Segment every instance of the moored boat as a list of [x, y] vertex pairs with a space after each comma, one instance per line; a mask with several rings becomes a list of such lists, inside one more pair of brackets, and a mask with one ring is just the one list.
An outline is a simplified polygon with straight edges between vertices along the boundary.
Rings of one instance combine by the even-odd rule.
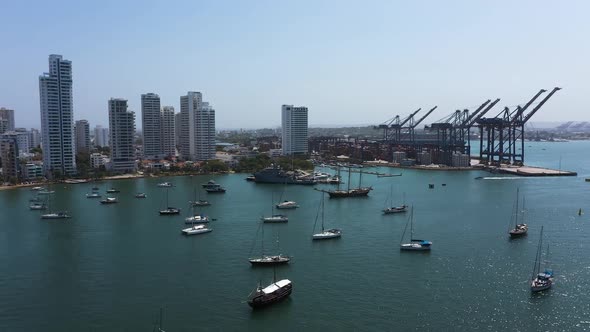
[[172, 183], [168, 182], [162, 182], [164, 183], [159, 183], [158, 182], [157, 187], [171, 187], [173, 186]]
[[111, 204], [118, 203], [118, 201], [116, 197], [106, 197], [105, 199], [100, 201], [101, 204]]
[[400, 206], [387, 208], [383, 209], [383, 213], [385, 214], [389, 214], [402, 213], [407, 212], [407, 205], [402, 205]]
[[[413, 237], [413, 206], [410, 213], [410, 217], [403, 232], [401, 241], [400, 242], [400, 250], [405, 251], [430, 251], [432, 243], [431, 241], [415, 239]], [[409, 222], [410, 226], [410, 242], [403, 243], [403, 241], [407, 228]]]
[[[325, 229], [324, 224], [324, 193], [321, 193], [322, 197], [319, 208], [321, 212], [321, 232], [313, 234], [312, 237], [313, 240], [320, 240], [336, 238], [340, 238], [343, 232], [339, 229], [334, 228], [330, 229]], [[319, 212], [314, 223], [314, 230], [317, 223], [318, 217], [320, 214]]]
[[[517, 193], [515, 207], [515, 212], [513, 216], [515, 222], [514, 227], [509, 230], [509, 234], [510, 238], [518, 238], [527, 235], [528, 230], [528, 226], [526, 223], [522, 222], [519, 223], [519, 214], [520, 216], [521, 212], [519, 209], [519, 190], [517, 187]], [[524, 201], [523, 203], [523, 213], [522, 218], [524, 222]]]
[[147, 198], [147, 195], [144, 193], [137, 193], [135, 196], [135, 198]]
[[101, 194], [97, 192], [86, 193], [86, 198], [100, 198], [101, 196]]
[[294, 201], [290, 201], [286, 200], [276, 205], [276, 208], [279, 209], [295, 209], [299, 207], [299, 205]]
[[41, 215], [41, 219], [66, 219], [72, 217], [66, 212], [52, 212], [54, 213], [43, 214]]
[[31, 202], [29, 206], [30, 210], [43, 210], [47, 209], [47, 207], [45, 203], [41, 202]]
[[187, 235], [196, 235], [210, 232], [213, 230], [209, 228], [208, 228], [204, 225], [196, 225], [189, 228], [184, 229], [182, 230], [182, 234]]
[[226, 189], [220, 186], [213, 188], [207, 188], [205, 189], [207, 193], [225, 193], [226, 191]]
[[276, 214], [268, 217], [261, 217], [261, 220], [266, 223], [279, 223], [288, 222], [288, 217], [285, 215], [280, 214]]
[[106, 190], [107, 193], [120, 193], [120, 190], [113, 188]]
[[205, 200], [198, 199], [200, 200], [193, 201], [190, 203], [194, 206], [207, 206], [211, 205], [211, 203]]
[[[553, 279], [553, 270], [549, 269], [546, 266], [543, 272], [540, 272], [541, 269], [542, 247], [543, 227], [542, 225], [540, 236], [539, 243], [536, 255], [532, 278], [531, 283], [531, 292], [538, 292], [550, 289], [552, 287]], [[547, 247], [547, 256], [549, 250]]]
[[195, 215], [185, 218], [185, 224], [196, 224], [209, 223], [210, 219], [208, 216], [200, 215]]
[[248, 303], [250, 307], [255, 308], [259, 308], [267, 306], [280, 301], [284, 299], [290, 295], [292, 291], [292, 282], [287, 279], [283, 279], [278, 281], [274, 281], [269, 285], [263, 288], [261, 285], [258, 285], [256, 289], [249, 295], [248, 299]]

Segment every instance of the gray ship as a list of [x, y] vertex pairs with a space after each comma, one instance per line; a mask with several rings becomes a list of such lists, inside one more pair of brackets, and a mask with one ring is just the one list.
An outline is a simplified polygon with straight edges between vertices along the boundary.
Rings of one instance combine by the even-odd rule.
[[316, 184], [316, 180], [312, 178], [308, 178], [298, 177], [285, 171], [281, 170], [279, 166], [272, 166], [264, 169], [258, 172], [254, 173], [254, 181], [258, 183], [290, 184], [311, 185]]

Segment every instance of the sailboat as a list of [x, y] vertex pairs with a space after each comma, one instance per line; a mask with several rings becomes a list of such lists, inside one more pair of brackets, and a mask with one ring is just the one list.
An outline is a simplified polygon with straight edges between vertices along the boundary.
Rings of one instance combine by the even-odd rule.
[[185, 218], [185, 224], [198, 224], [209, 223], [210, 220], [208, 216], [200, 214], [196, 214], [195, 211], [195, 206], [196, 205], [192, 204], [191, 205], [190, 211], [191, 211], [189, 216]]
[[200, 224], [198, 225], [193, 225], [192, 227], [186, 228], [182, 230], [182, 234], [187, 235], [196, 235], [210, 232], [213, 230], [205, 225]]
[[47, 202], [47, 208], [48, 208], [50, 212], [46, 214], [41, 214], [41, 219], [66, 219], [72, 217], [65, 211], [52, 211], [50, 207], [50, 200], [48, 197]]
[[200, 197], [200, 192], [197, 200], [197, 190], [195, 187], [195, 192], [194, 197], [195, 195], [195, 200], [191, 201], [192, 206], [207, 206], [211, 205], [208, 201], [204, 200], [203, 201]]
[[273, 193], [273, 197], [271, 200], [271, 215], [267, 217], [264, 217], [266, 216], [261, 217], [261, 220], [266, 223], [281, 223], [288, 222], [288, 218], [286, 215], [278, 214], [274, 214], [274, 202], [273, 204], [274, 199], [274, 195]]
[[165, 330], [163, 328], [163, 310], [164, 309], [160, 308], [160, 312], [159, 321], [154, 324], [153, 332], [165, 332]]
[[[299, 206], [295, 201], [285, 200], [276, 205], [276, 208], [279, 209], [295, 209], [299, 207]], [[287, 187], [286, 180], [285, 183], [283, 187], [283, 190], [281, 194], [281, 200], [286, 190], [286, 185]]]
[[180, 214], [180, 210], [179, 208], [171, 207], [169, 206], [169, 202], [168, 198], [169, 198], [168, 188], [166, 188], [166, 208], [163, 209], [159, 211], [159, 214], [162, 215], [173, 215]]
[[[270, 265], [285, 264], [290, 261], [290, 257], [279, 253], [278, 255], [265, 255], [264, 250], [264, 225], [261, 223], [259, 226], [259, 230], [262, 229], [261, 234], [261, 255], [258, 257], [253, 257], [249, 258], [249, 262], [253, 265]], [[279, 238], [277, 233], [277, 249], [279, 249]]]
[[[552, 288], [553, 276], [553, 271], [545, 267], [543, 272], [541, 273], [542, 242], [543, 234], [543, 227], [542, 225], [540, 235], [539, 244], [537, 250], [533, 271], [531, 285], [531, 292], [538, 292]], [[548, 249], [547, 247], [547, 257], [548, 255]]]
[[42, 200], [38, 198], [34, 199], [36, 200], [31, 200], [30, 204], [29, 205], [30, 210], [43, 210], [47, 209], [47, 199]]
[[391, 184], [389, 199], [390, 197], [389, 207], [387, 207], [382, 210], [384, 215], [385, 214], [403, 213], [407, 211], [407, 206], [405, 203], [405, 193], [403, 203], [401, 206], [393, 206], [392, 200], [393, 194], [393, 187]]
[[[515, 221], [514, 228], [510, 229], [509, 232], [510, 238], [516, 238], [521, 237], [526, 235], [528, 231], [528, 227], [526, 223], [518, 223], [518, 217], [520, 213], [519, 208], [519, 189], [517, 188], [516, 204], [515, 209], [514, 219]], [[523, 203], [523, 211], [524, 209], [524, 201]], [[523, 220], [524, 218], [524, 213], [523, 215]]]
[[284, 299], [290, 295], [292, 291], [292, 282], [288, 279], [283, 279], [276, 282], [276, 269], [274, 272], [273, 282], [269, 285], [263, 288], [259, 283], [255, 290], [251, 292], [248, 298], [248, 303], [250, 307], [254, 308], [261, 308], [280, 301]]
[[[400, 242], [400, 250], [411, 251], [429, 251], [431, 248], [432, 242], [430, 241], [415, 239], [413, 237], [413, 206], [411, 209], [410, 217], [407, 222]], [[403, 243], [404, 238], [406, 231], [408, 227], [408, 224], [410, 224], [410, 242], [406, 243]]]
[[[332, 229], [325, 229], [324, 224], [324, 193], [322, 193], [322, 198], [320, 203], [321, 219], [321, 231], [322, 232], [313, 234], [312, 237], [313, 240], [319, 240], [336, 238], [340, 238], [343, 232], [339, 229], [334, 228]], [[314, 225], [314, 231], [318, 218], [316, 214], [316, 219]]]
[[[359, 170], [359, 186], [356, 188], [351, 188], [350, 185], [351, 181], [350, 180], [352, 171], [351, 171], [350, 166], [348, 170], [348, 175], [347, 190], [341, 190], [339, 183], [336, 190], [328, 190], [318, 189], [314, 188], [314, 189], [328, 193], [330, 198], [335, 198], [358, 197], [364, 197], [368, 196], [368, 193], [374, 188], [370, 187], [362, 187], [362, 176], [363, 172]], [[340, 172], [340, 169], [337, 171]]]

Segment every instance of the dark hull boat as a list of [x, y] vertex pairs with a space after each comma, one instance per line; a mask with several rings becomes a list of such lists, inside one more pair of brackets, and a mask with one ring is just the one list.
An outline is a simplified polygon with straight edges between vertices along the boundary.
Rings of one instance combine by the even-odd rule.
[[264, 169], [258, 172], [254, 173], [254, 181], [258, 183], [286, 184], [313, 185], [317, 183], [314, 179], [310, 178], [299, 178], [294, 175], [284, 171], [280, 168], [276, 166], [272, 166]]
[[280, 301], [284, 299], [290, 295], [292, 291], [292, 285], [291, 281], [287, 279], [284, 279], [273, 283], [263, 288], [259, 286], [251, 293], [248, 299], [248, 304], [253, 308], [261, 308], [272, 304]]
[[517, 238], [521, 237], [526, 236], [528, 231], [528, 227], [527, 224], [517, 224], [515, 228], [510, 230], [509, 232], [510, 238]]
[[227, 190], [221, 187], [217, 187], [219, 188], [207, 188], [205, 189], [207, 193], [225, 193], [226, 191]]
[[249, 262], [253, 265], [276, 265], [285, 264], [289, 263], [290, 259], [290, 257], [281, 255], [264, 255], [264, 256], [256, 258], [249, 258]]
[[169, 207], [163, 210], [160, 210], [159, 213], [161, 215], [176, 215], [180, 214], [180, 209], [171, 207]]
[[389, 214], [402, 213], [407, 212], [407, 207], [406, 205], [402, 205], [402, 206], [387, 208], [383, 210], [384, 215], [385, 214]]
[[361, 197], [368, 196], [369, 192], [373, 189], [370, 187], [367, 187], [363, 188], [357, 188], [348, 190], [344, 190], [326, 191], [328, 194], [330, 198], [338, 198], [357, 197]]

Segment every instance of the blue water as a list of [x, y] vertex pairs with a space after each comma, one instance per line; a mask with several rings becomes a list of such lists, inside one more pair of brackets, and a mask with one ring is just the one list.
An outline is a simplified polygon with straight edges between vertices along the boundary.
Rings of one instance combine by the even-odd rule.
[[[162, 306], [165, 331], [306, 329], [359, 330], [461, 330], [566, 331], [590, 329], [590, 300], [586, 283], [590, 278], [589, 238], [590, 232], [590, 184], [582, 179], [590, 175], [590, 142], [527, 143], [527, 164], [558, 168], [560, 155], [562, 169], [579, 172], [578, 177], [475, 180], [490, 174], [478, 171], [436, 171], [402, 170], [402, 177], [382, 178], [365, 174], [363, 182], [375, 188], [366, 199], [327, 200], [325, 206], [326, 226], [342, 228], [343, 236], [339, 240], [312, 242], [311, 237], [321, 195], [308, 186], [288, 186], [262, 185], [244, 181], [245, 174], [108, 181], [99, 184], [101, 190], [114, 186], [121, 189], [119, 204], [104, 206], [84, 196], [95, 184], [53, 186], [52, 206], [70, 211], [74, 218], [67, 221], [41, 221], [38, 212], [28, 210], [29, 189], [0, 191], [0, 331], [151, 331]], [[280, 251], [294, 257], [289, 265], [277, 269], [277, 278], [289, 278], [295, 287], [288, 300], [262, 311], [252, 311], [246, 303], [247, 296], [260, 280], [265, 284], [272, 280], [272, 268], [252, 268], [246, 259], [260, 252], [260, 235], [256, 238], [260, 215], [270, 213], [272, 196], [277, 202], [280, 198], [296, 200], [302, 208], [287, 212], [291, 220], [285, 225], [265, 225], [265, 246], [270, 251], [276, 248], [275, 237], [280, 236]], [[225, 195], [201, 195], [213, 204], [200, 210], [214, 219], [211, 233], [185, 238], [180, 233], [195, 186], [213, 179], [229, 189]], [[415, 207], [415, 237], [434, 241], [431, 254], [399, 252], [399, 243], [408, 216], [380, 214], [393, 186], [393, 201], [400, 202], [405, 192], [406, 202]], [[541, 225], [550, 248], [549, 263], [556, 273], [554, 288], [547, 292], [531, 296], [529, 285]], [[526, 200], [526, 221], [530, 226], [528, 237], [510, 241], [507, 234], [517, 187]], [[183, 208], [182, 216], [159, 216], [157, 210], [164, 205], [164, 190], [155, 185], [166, 180], [177, 185], [169, 193], [170, 204]], [[143, 200], [132, 197], [141, 190], [149, 196]], [[392, 173], [400, 170], [372, 169]], [[587, 213], [577, 216], [579, 207]]]

